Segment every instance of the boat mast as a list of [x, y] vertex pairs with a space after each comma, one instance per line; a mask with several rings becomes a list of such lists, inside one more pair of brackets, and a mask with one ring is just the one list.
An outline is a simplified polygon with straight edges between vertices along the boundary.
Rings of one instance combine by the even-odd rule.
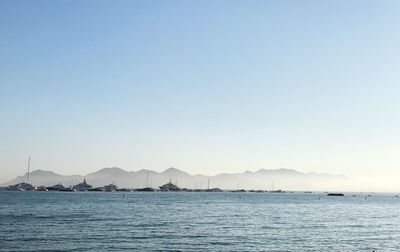
[[147, 171], [146, 185], [147, 189], [149, 186], [149, 171]]
[[30, 182], [29, 181], [30, 166], [30, 157], [29, 155], [28, 162], [28, 167], [27, 178], [26, 183]]

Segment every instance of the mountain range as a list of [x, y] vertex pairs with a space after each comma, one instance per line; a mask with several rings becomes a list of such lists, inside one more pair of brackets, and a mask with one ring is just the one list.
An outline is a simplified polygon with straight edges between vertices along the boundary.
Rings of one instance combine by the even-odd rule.
[[[41, 185], [48, 186], [60, 183], [66, 186], [73, 185], [82, 182], [84, 178], [90, 184], [94, 186], [103, 186], [107, 184], [113, 183], [120, 187], [131, 188], [140, 188], [149, 186], [156, 188], [170, 181], [183, 188], [202, 189], [217, 187], [223, 189], [235, 189], [290, 190], [333, 190], [347, 187], [351, 185], [351, 179], [342, 175], [333, 175], [317, 173], [305, 173], [290, 169], [283, 168], [277, 169], [260, 169], [256, 171], [246, 171], [242, 173], [223, 173], [212, 176], [200, 175], [191, 175], [181, 170], [174, 168], [169, 168], [162, 172], [158, 172], [150, 170], [127, 171], [116, 167], [111, 168], [104, 168], [84, 176], [80, 175], [63, 175], [57, 174], [51, 171], [36, 170], [30, 173], [29, 183], [37, 186]], [[1, 185], [5, 186], [23, 182], [26, 178], [26, 174]]]

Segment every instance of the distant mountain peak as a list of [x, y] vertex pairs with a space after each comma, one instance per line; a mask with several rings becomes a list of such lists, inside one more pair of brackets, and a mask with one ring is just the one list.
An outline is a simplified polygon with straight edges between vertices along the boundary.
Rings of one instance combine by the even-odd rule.
[[104, 171], [108, 171], [113, 170], [116, 171], [114, 170], [122, 171], [126, 171], [118, 167], [106, 167], [101, 169], [97, 172]]
[[128, 172], [120, 168], [116, 167], [110, 167], [112, 168], [107, 167], [105, 168], [103, 168], [93, 173], [88, 174], [87, 177], [88, 175], [101, 174], [119, 174], [126, 173]]
[[180, 174], [181, 175], [189, 175], [189, 174], [183, 171], [173, 167], [171, 167], [162, 172], [162, 174], [167, 174], [176, 175]]
[[281, 174], [295, 174], [300, 175], [298, 174], [303, 174], [303, 173], [293, 169], [284, 168], [270, 169], [260, 168], [262, 169], [257, 170], [256, 173], [264, 173]]
[[138, 173], [146, 173], [153, 174], [157, 174], [158, 172], [152, 170], [146, 169], [141, 169], [135, 172]]
[[47, 171], [38, 169], [39, 170], [35, 170], [31, 172], [30, 171], [30, 175], [55, 175], [57, 174], [51, 171]]
[[279, 168], [274, 170], [276, 171], [290, 173], [302, 174], [302, 172], [297, 171], [297, 170], [285, 168]]

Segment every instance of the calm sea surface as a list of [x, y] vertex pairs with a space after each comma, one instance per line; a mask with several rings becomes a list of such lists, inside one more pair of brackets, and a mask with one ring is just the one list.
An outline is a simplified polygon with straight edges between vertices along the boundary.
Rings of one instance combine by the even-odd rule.
[[112, 193], [88, 192], [84, 193], [42, 192], [0, 192], [0, 251], [120, 251], [124, 250], [151, 251], [374, 251], [400, 251], [400, 199], [390, 195], [375, 194], [366, 198], [360, 194], [354, 198], [350, 193], [344, 197], [328, 197], [323, 194], [312, 194], [296, 193], [286, 194], [256, 193], [167, 193], [158, 192]]

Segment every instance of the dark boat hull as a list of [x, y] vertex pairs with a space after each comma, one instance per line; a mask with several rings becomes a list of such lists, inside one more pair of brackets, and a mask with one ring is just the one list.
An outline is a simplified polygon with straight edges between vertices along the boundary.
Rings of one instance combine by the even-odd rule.
[[344, 194], [342, 193], [328, 193], [327, 196], [344, 196]]

